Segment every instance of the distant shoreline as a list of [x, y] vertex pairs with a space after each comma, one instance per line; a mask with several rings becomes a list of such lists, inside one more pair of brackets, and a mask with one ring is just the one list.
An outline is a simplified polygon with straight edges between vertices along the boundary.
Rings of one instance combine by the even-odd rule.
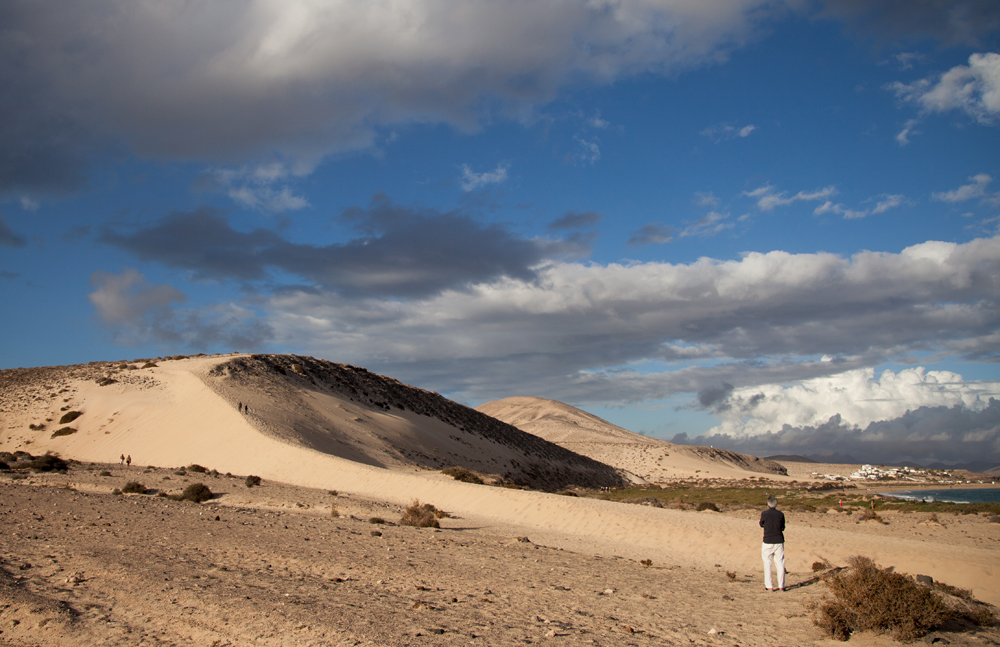
[[980, 483], [958, 484], [918, 485], [913, 486], [899, 485], [889, 485], [873, 487], [869, 489], [889, 492], [912, 491], [945, 490], [995, 489], [1000, 489], [1000, 480], [996, 483]]

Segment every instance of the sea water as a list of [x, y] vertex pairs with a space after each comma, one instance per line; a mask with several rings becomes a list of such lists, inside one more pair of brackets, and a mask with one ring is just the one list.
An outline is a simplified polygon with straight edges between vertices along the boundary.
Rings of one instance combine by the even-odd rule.
[[959, 503], [981, 503], [1000, 502], [1000, 487], [994, 488], [960, 489], [935, 489], [904, 491], [899, 491], [888, 493], [879, 493], [885, 496], [893, 497], [913, 501], [935, 501]]

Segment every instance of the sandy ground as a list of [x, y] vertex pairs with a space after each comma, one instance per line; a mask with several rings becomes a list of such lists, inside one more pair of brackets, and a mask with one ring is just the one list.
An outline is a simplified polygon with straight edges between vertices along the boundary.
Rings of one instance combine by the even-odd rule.
[[[396, 522], [401, 508], [384, 502], [264, 481], [261, 487], [246, 489], [242, 479], [177, 473], [172, 469], [76, 465], [66, 474], [35, 474], [19, 481], [0, 475], [0, 555], [0, 642], [12, 645], [525, 645], [834, 645], [814, 628], [806, 605], [823, 597], [826, 588], [800, 569], [789, 573], [786, 593], [766, 593], [758, 570], [738, 570], [731, 579], [724, 566], [692, 567], [667, 558], [653, 559], [651, 567], [593, 546], [576, 552], [547, 542], [543, 535], [521, 535], [522, 529], [462, 515], [443, 519], [441, 530], [370, 524], [371, 516]], [[202, 505], [145, 495], [113, 495], [130, 479], [171, 492], [197, 480], [211, 486], [217, 497]], [[935, 633], [953, 644], [1000, 644], [998, 628]], [[988, 534], [978, 518], [959, 518], [927, 532]], [[843, 518], [798, 514], [795, 522], [828, 529]], [[857, 645], [893, 645], [888, 637], [859, 635], [850, 642]], [[684, 512], [691, 521], [720, 514]]]
[[[314, 395], [301, 376], [260, 375], [260, 379], [214, 386], [206, 374], [227, 357], [160, 360], [156, 368], [135, 370], [101, 365], [45, 373], [44, 383], [5, 389], [0, 402], [0, 450], [47, 452], [99, 464], [126, 454], [152, 471], [138, 479], [148, 487], [177, 492], [194, 477], [166, 467], [199, 464], [220, 472], [264, 477], [265, 487], [247, 489], [240, 480], [221, 477], [204, 481], [222, 496], [202, 506], [143, 496], [115, 497], [109, 492], [128, 477], [115, 464], [112, 477], [98, 477], [100, 470], [73, 469], [68, 476], [35, 476], [14, 482], [0, 474], [5, 605], [0, 614], [0, 639], [25, 644], [210, 644], [405, 644], [469, 644], [477, 634], [485, 645], [553, 641], [607, 644], [809, 644], [819, 639], [801, 604], [822, 594], [822, 585], [802, 586], [789, 595], [764, 595], [760, 578], [760, 532], [755, 513], [690, 512], [458, 482], [427, 466], [427, 456], [386, 469], [329, 453], [343, 440], [351, 455], [407, 457], [414, 447], [432, 455], [438, 438], [444, 447], [466, 446], [462, 421], [434, 419], [333, 394]], [[794, 584], [808, 580], [814, 560], [842, 564], [860, 554], [903, 572], [928, 575], [1000, 604], [1000, 553], [995, 525], [975, 516], [931, 528], [913, 517], [876, 524], [834, 514], [788, 513], [787, 565]], [[398, 518], [400, 508], [416, 498], [453, 513], [441, 532], [391, 527], [375, 538], [368, 517]], [[52, 437], [62, 411], [81, 410], [70, 435]], [[262, 403], [269, 392], [275, 408], [252, 406], [250, 416], [236, 410], [237, 401]], [[106, 372], [118, 381], [102, 387], [94, 380]], [[348, 517], [330, 517], [331, 504]]]

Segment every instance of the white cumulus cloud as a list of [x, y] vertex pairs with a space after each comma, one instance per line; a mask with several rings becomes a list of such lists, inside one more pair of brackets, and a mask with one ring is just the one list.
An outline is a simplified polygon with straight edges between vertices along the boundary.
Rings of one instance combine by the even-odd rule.
[[851, 426], [865, 427], [874, 422], [897, 418], [918, 407], [961, 406], [977, 412], [986, 407], [991, 397], [1000, 397], [1000, 382], [985, 383], [967, 382], [958, 374], [947, 371], [930, 371], [917, 367], [897, 371], [886, 370], [876, 377], [872, 368], [866, 368], [805, 380], [793, 385], [769, 384], [733, 390], [713, 411], [722, 418], [722, 424], [708, 431], [708, 435], [720, 433], [735, 436], [753, 436], [781, 430], [785, 425], [792, 427], [816, 427], [839, 415], [842, 423]]
[[990, 52], [971, 54], [968, 66], [958, 65], [935, 79], [923, 79], [907, 84], [896, 82], [888, 86], [900, 99], [917, 104], [924, 112], [943, 112], [960, 109], [982, 124], [992, 124], [1000, 111], [1000, 54]]

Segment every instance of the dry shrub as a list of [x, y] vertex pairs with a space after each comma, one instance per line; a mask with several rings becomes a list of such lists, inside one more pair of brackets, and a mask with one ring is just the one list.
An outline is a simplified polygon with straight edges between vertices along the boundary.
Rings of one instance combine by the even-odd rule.
[[59, 424], [67, 424], [74, 421], [78, 418], [83, 415], [81, 411], [68, 411], [59, 419]]
[[824, 578], [835, 598], [820, 603], [815, 610], [814, 623], [833, 638], [844, 641], [848, 640], [851, 634], [858, 631], [871, 631], [877, 633], [891, 633], [896, 640], [910, 642], [924, 635], [950, 618], [951, 613], [941, 597], [904, 575], [881, 569], [871, 558], [856, 556], [849, 560], [850, 569], [843, 573], [834, 573]]
[[644, 559], [640, 561], [640, 563], [644, 568], [648, 568], [652, 566], [652, 560], [650, 559]]
[[67, 462], [57, 456], [51, 454], [47, 454], [33, 459], [26, 465], [35, 472], [67, 471], [69, 466]]
[[76, 433], [78, 429], [66, 426], [68, 427], [63, 427], [55, 431], [50, 435], [52, 439], [63, 436], [67, 436]]
[[696, 511], [703, 511], [708, 510], [718, 512], [721, 510], [712, 502], [702, 502], [697, 505]]
[[168, 498], [175, 500], [182, 501], [186, 500], [198, 503], [211, 499], [214, 495], [207, 486], [201, 483], [194, 483], [187, 486], [180, 495], [173, 495]]
[[380, 525], [387, 523], [386, 522], [383, 518], [379, 517], [372, 517], [367, 521], [371, 524], [375, 524]]
[[255, 486], [260, 486], [262, 481], [261, 477], [254, 475], [248, 475], [245, 480], [245, 485], [247, 488], [251, 488]]
[[865, 507], [861, 514], [861, 521], [866, 521], [873, 520], [878, 522], [882, 522], [882, 518], [873, 510]]
[[984, 604], [980, 604], [963, 614], [964, 617], [978, 626], [991, 627], [998, 625], [998, 619], [994, 611], [988, 606]]
[[458, 466], [454, 466], [442, 470], [442, 473], [449, 476], [452, 476], [455, 480], [475, 484], [485, 484], [481, 477], [466, 468]]
[[196, 464], [192, 464], [186, 468], [188, 471], [196, 473], [207, 473], [208, 469], [200, 465]]
[[420, 502], [415, 500], [404, 512], [399, 522], [400, 525], [419, 527], [425, 527], [440, 528], [438, 518], [447, 516], [447, 514], [437, 509], [431, 504], [420, 504]]
[[727, 571], [726, 574], [727, 577], [730, 582], [735, 582], [737, 577], [737, 573], [733, 571]]
[[811, 567], [813, 572], [818, 572], [827, 570], [831, 568], [830, 562], [825, 561], [819, 561], [813, 562]]
[[121, 490], [121, 492], [127, 494], [147, 494], [147, 488], [139, 482], [135, 481], [129, 481]]

